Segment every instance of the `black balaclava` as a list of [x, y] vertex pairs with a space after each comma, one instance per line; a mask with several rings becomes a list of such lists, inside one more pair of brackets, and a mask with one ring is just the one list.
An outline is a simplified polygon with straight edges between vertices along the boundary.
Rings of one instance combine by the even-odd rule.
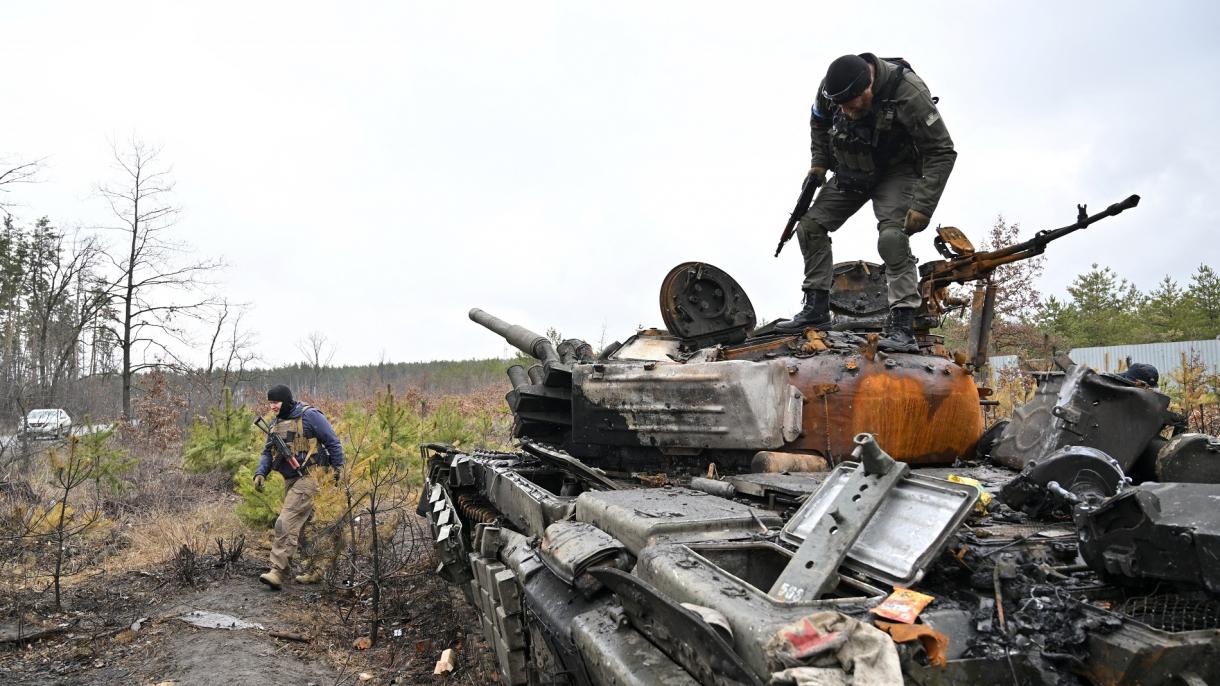
[[295, 405], [291, 391], [286, 385], [280, 384], [270, 388], [267, 393], [267, 400], [272, 402], [277, 401], [282, 402], [277, 417], [287, 419]]

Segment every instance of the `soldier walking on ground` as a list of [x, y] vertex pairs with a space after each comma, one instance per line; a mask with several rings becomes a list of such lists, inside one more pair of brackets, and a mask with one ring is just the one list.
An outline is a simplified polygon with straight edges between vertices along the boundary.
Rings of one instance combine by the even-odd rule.
[[[804, 307], [794, 318], [776, 325], [780, 331], [799, 331], [809, 327], [822, 327], [830, 323], [829, 296], [834, 276], [830, 235], [871, 199], [878, 224], [878, 251], [885, 264], [890, 312], [882, 345], [895, 349], [914, 349], [913, 322], [916, 309], [921, 305], [916, 259], [910, 251], [909, 236], [926, 229], [942, 194], [956, 158], [953, 143], [928, 88], [903, 59], [881, 59], [868, 52], [860, 55], [845, 55], [832, 62], [820, 87], [811, 116], [812, 162], [805, 182], [825, 183], [799, 224], [798, 239], [804, 258]], [[834, 176], [826, 183], [827, 172]]]
[[[318, 491], [318, 479], [323, 478], [328, 467], [337, 475], [344, 463], [343, 448], [328, 420], [321, 411], [307, 404], [294, 401], [290, 389], [284, 385], [275, 385], [268, 391], [267, 398], [275, 415], [271, 428], [272, 433], [280, 437], [295, 455], [301, 467], [295, 470], [285, 459], [273, 455], [272, 439], [268, 439], [254, 477], [255, 488], [261, 492], [268, 474], [273, 468], [285, 478], [285, 495], [281, 511], [275, 523], [275, 534], [270, 555], [270, 570], [258, 579], [274, 590], [279, 590], [286, 578], [292, 558], [300, 543], [302, 530], [313, 513], [313, 499]], [[318, 581], [318, 573], [312, 572], [295, 577], [298, 584]]]

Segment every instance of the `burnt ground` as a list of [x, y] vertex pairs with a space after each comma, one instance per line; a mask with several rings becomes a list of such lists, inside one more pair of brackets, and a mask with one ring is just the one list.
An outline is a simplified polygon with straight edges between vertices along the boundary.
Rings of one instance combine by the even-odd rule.
[[[287, 584], [281, 592], [272, 592], [256, 580], [265, 552], [254, 550], [226, 568], [201, 564], [191, 584], [182, 582], [179, 564], [169, 560], [153, 570], [95, 579], [68, 591], [62, 613], [23, 612], [22, 635], [48, 628], [59, 632], [33, 640], [0, 642], [0, 684], [215, 684], [308, 685], [353, 684], [490, 683], [496, 680], [492, 657], [479, 634], [477, 620], [458, 592], [433, 575], [420, 574], [398, 582], [397, 597], [411, 600], [387, 608], [386, 623], [377, 645], [363, 651], [353, 643], [368, 632], [368, 600], [332, 586]], [[193, 611], [220, 613], [263, 627], [241, 629], [197, 628], [179, 618]], [[446, 676], [433, 676], [434, 664], [445, 648], [455, 648], [456, 669]], [[18, 616], [0, 617], [0, 641], [16, 635]], [[307, 642], [274, 638], [272, 631], [306, 636]], [[131, 624], [147, 617], [134, 632]]]

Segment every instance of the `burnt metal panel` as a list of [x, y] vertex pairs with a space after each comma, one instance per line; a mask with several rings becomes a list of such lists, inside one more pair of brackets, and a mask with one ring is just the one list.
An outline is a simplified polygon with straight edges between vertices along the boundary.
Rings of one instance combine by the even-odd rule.
[[803, 396], [799, 390], [789, 384], [787, 364], [779, 360], [760, 362], [739, 360], [718, 362], [678, 364], [617, 362], [573, 366], [572, 437], [575, 443], [706, 449], [743, 449], [778, 448], [799, 435]]
[[783, 521], [775, 514], [691, 489], [668, 487], [659, 488], [582, 493], [576, 500], [575, 516], [578, 521], [589, 523], [612, 535], [624, 544], [631, 553], [637, 555], [644, 547], [663, 541], [741, 540], [765, 532], [768, 527], [779, 527]]
[[697, 678], [699, 682], [711, 686], [763, 686], [764, 682], [742, 659], [724, 637], [699, 614], [685, 607], [641, 578], [616, 569], [603, 567], [590, 571], [594, 576], [613, 591], [620, 601], [624, 614], [636, 629]]
[[1220, 511], [1220, 485], [1180, 483], [1146, 483], [1129, 489], [1094, 508], [1078, 507], [1074, 513], [1080, 536], [1080, 553], [1092, 569], [1114, 575], [1142, 579], [1157, 579], [1195, 583], [1214, 593], [1220, 593]]
[[991, 454], [996, 463], [1022, 470], [1028, 461], [1041, 459], [1068, 445], [1087, 446], [1101, 450], [1118, 461], [1124, 471], [1129, 471], [1148, 443], [1164, 426], [1169, 398], [1151, 389], [1143, 388], [1116, 376], [1097, 373], [1085, 365], [1073, 364], [1062, 374], [1046, 374], [1039, 383], [1034, 399], [1015, 410], [1012, 419], [995, 444]]
[[[912, 473], [890, 491], [852, 546], [844, 562], [844, 566], [875, 580], [893, 585], [908, 586], [920, 581], [927, 566], [940, 552], [968, 514], [980, 495], [975, 487]], [[834, 470], [818, 492], [809, 498], [782, 530], [780, 539], [793, 544], [803, 544], [817, 522], [821, 521], [859, 468], [853, 463], [844, 463]]]
[[598, 608], [577, 616], [571, 623], [573, 640], [583, 656], [586, 668], [596, 683], [626, 686], [697, 686], [698, 682], [631, 626], [624, 626], [610, 610]]
[[622, 543], [590, 523], [566, 521], [553, 522], [545, 531], [540, 544], [541, 559], [553, 573], [569, 584], [576, 582], [594, 565], [611, 565], [621, 569], [630, 568], [631, 560]]
[[[1119, 686], [1170, 686], [1220, 683], [1220, 631], [1215, 628], [1189, 631], [1166, 631], [1124, 618], [1121, 626], [1111, 634], [1091, 633], [1088, 640], [1090, 655], [1084, 674], [1092, 683]], [[1104, 610], [1089, 607], [1088, 612], [1110, 614]]]
[[834, 475], [809, 501], [820, 501], [821, 507], [815, 511], [807, 505], [800, 510], [807, 515], [803, 523], [805, 534], [798, 547], [791, 562], [774, 582], [769, 592], [772, 597], [790, 601], [815, 600], [838, 585], [838, 569], [863, 531], [873, 523], [874, 516], [883, 504], [891, 502], [889, 496], [909, 472], [908, 465], [898, 463], [880, 449], [872, 435], [862, 434], [856, 437], [857, 448], [852, 456], [862, 461], [848, 468], [846, 463], [835, 471], [843, 476], [836, 491], [832, 486]]
[[570, 515], [574, 498], [556, 495], [535, 483], [522, 474], [507, 466], [487, 465], [484, 472], [486, 497], [502, 515], [516, 527], [531, 535], [541, 535], [548, 525]]
[[681, 354], [681, 345], [682, 339], [675, 336], [656, 334], [636, 334], [631, 337], [610, 355], [611, 360], [621, 360], [671, 362]]
[[[855, 611], [878, 604], [886, 595], [881, 590], [843, 578], [838, 590], [843, 596], [812, 601], [792, 602], [778, 600], [767, 595], [766, 590], [791, 559], [791, 552], [767, 542], [740, 543], [662, 544], [648, 547], [640, 555], [634, 573], [674, 601], [713, 608], [723, 615], [732, 629], [732, 647], [757, 674], [769, 674], [772, 666], [766, 644], [780, 628], [819, 610]], [[752, 564], [771, 558], [776, 561], [763, 568], [750, 568]]]
[[1220, 438], [1196, 433], [1185, 433], [1176, 436], [1158, 450], [1155, 459], [1155, 473], [1158, 481], [1169, 482], [1220, 483]]

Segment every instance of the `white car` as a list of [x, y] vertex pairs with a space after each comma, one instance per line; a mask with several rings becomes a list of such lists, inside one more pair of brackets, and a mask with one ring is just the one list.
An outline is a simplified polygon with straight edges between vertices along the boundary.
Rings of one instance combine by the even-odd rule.
[[57, 438], [69, 436], [72, 426], [72, 420], [64, 409], [36, 409], [29, 412], [22, 427], [22, 432], [25, 436], [33, 438], [44, 437]]

